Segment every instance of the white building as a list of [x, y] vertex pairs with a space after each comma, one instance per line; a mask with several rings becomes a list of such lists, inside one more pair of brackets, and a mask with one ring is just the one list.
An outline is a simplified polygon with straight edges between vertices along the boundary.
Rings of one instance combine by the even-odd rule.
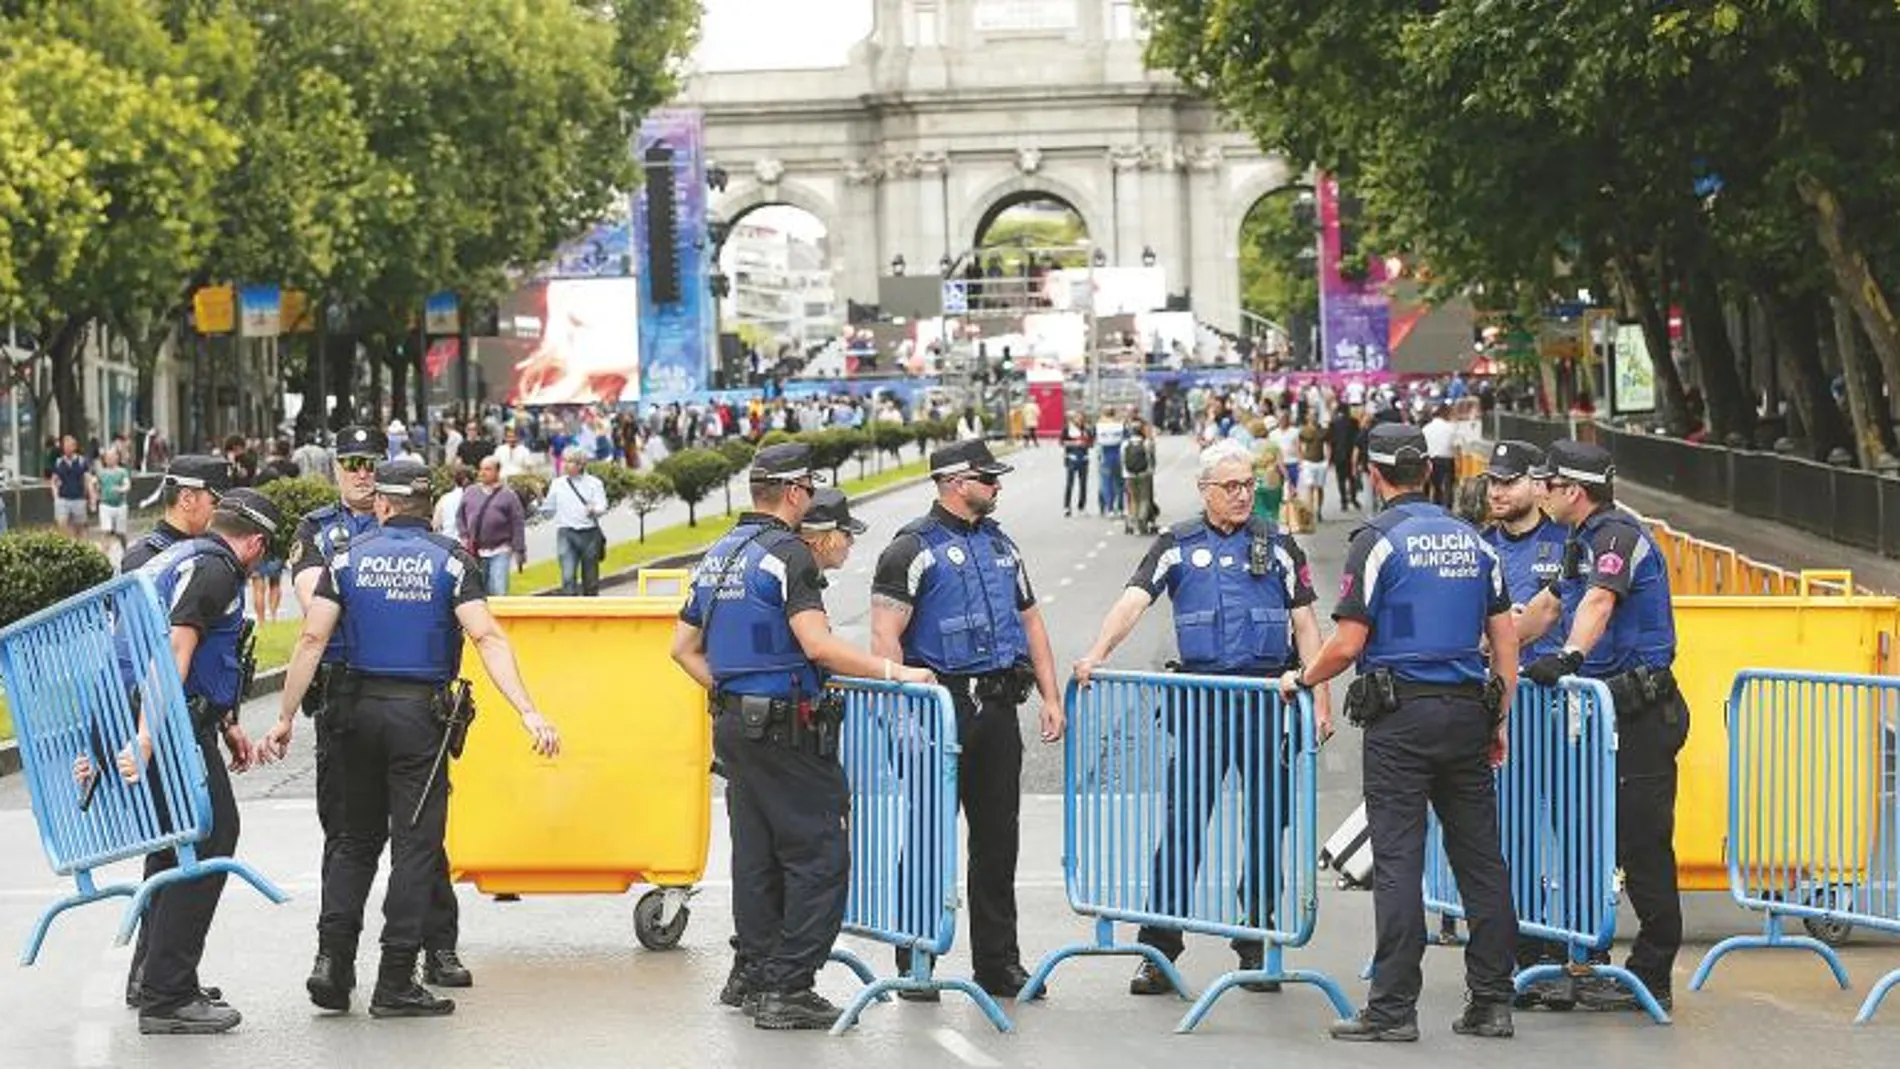
[[801, 352], [809, 346], [820, 345], [837, 337], [844, 325], [828, 262], [828, 241], [821, 236], [815, 240], [780, 227], [743, 220], [732, 228], [723, 249], [723, 266], [731, 281], [731, 295], [725, 309], [729, 322], [751, 324], [767, 332], [776, 342], [793, 346]]

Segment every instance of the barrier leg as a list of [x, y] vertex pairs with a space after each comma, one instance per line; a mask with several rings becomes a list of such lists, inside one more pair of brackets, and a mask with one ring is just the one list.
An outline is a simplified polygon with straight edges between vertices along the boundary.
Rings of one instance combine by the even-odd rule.
[[1544, 980], [1570, 976], [1590, 975], [1608, 979], [1629, 990], [1646, 1013], [1657, 1023], [1663, 1025], [1672, 1024], [1672, 1019], [1656, 1000], [1646, 983], [1626, 969], [1611, 965], [1591, 965], [1586, 972], [1575, 972], [1570, 966], [1547, 963], [1520, 970], [1514, 982], [1515, 990], [1521, 993], [1533, 984]]
[[130, 942], [155, 893], [166, 886], [203, 878], [216, 872], [239, 877], [274, 904], [282, 904], [290, 899], [288, 895], [246, 863], [233, 858], [216, 858], [201, 862], [196, 860], [189, 846], [179, 846], [179, 865], [158, 875], [125, 892], [133, 895], [127, 907], [115, 940], [115, 946], [123, 946]]
[[1699, 992], [1710, 977], [1717, 962], [1732, 951], [1748, 948], [1803, 949], [1814, 951], [1828, 965], [1839, 986], [1844, 990], [1850, 986], [1848, 975], [1836, 951], [1819, 940], [1807, 936], [1791, 937], [1784, 933], [1780, 916], [1772, 911], [1767, 914], [1763, 935], [1730, 937], [1713, 946], [1702, 960], [1690, 982], [1690, 990]]
[[1283, 947], [1269, 943], [1261, 970], [1232, 970], [1218, 978], [1198, 999], [1174, 1029], [1177, 1034], [1192, 1032], [1210, 1011], [1220, 996], [1236, 985], [1252, 982], [1294, 983], [1311, 984], [1330, 1000], [1340, 1019], [1350, 1019], [1356, 1011], [1336, 982], [1323, 973], [1311, 970], [1295, 970], [1288, 973], [1283, 967]]
[[932, 956], [919, 952], [913, 954], [909, 975], [877, 979], [861, 959], [847, 951], [834, 949], [830, 957], [852, 969], [867, 984], [847, 1005], [830, 1031], [830, 1035], [841, 1036], [856, 1026], [864, 1009], [874, 1002], [888, 1002], [892, 992], [919, 990], [954, 991], [968, 995], [999, 1032], [1013, 1032], [1013, 1025], [994, 998], [972, 980], [963, 978], [940, 979], [932, 976]]
[[1866, 1023], [1876, 1013], [1885, 997], [1893, 987], [1900, 984], [1900, 968], [1888, 973], [1876, 983], [1862, 1004], [1855, 1019], [1856, 1024]]
[[870, 985], [876, 981], [875, 973], [864, 961], [852, 952], [839, 948], [834, 948], [827, 957], [829, 961], [844, 965], [852, 971], [863, 984]]
[[132, 884], [117, 884], [102, 889], [96, 887], [88, 870], [75, 875], [76, 893], [51, 904], [39, 917], [21, 954], [20, 963], [22, 967], [33, 965], [54, 920], [68, 910], [110, 897], [134, 896], [139, 888]]
[[1052, 951], [1041, 960], [1018, 995], [1018, 1002], [1030, 1002], [1040, 997], [1050, 975], [1058, 964], [1072, 957], [1089, 956], [1141, 956], [1156, 966], [1169, 981], [1183, 1000], [1194, 998], [1184, 979], [1167, 956], [1157, 949], [1140, 943], [1120, 943], [1115, 940], [1112, 921], [1097, 918], [1095, 942], [1070, 944]]

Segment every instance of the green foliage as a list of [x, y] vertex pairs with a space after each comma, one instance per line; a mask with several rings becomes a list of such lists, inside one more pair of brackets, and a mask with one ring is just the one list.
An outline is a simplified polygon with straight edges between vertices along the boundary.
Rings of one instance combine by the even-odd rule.
[[757, 451], [753, 445], [738, 437], [729, 437], [718, 446], [720, 452], [727, 460], [732, 472], [736, 473], [748, 467]]
[[693, 448], [671, 454], [656, 466], [656, 472], [667, 479], [671, 485], [673, 494], [689, 507], [689, 526], [697, 525], [696, 507], [712, 490], [724, 484], [732, 471], [729, 461], [718, 451], [704, 448]]
[[1300, 223], [1295, 213], [1297, 193], [1287, 192], [1265, 196], [1251, 207], [1241, 227], [1239, 255], [1243, 308], [1287, 327], [1298, 318], [1311, 319], [1318, 315], [1318, 287], [1313, 256], [1317, 240], [1317, 231]]
[[855, 429], [840, 427], [801, 432], [796, 439], [812, 447], [814, 467], [829, 470], [832, 475], [832, 482], [836, 485], [838, 470], [851, 459], [867, 439], [863, 432]]
[[630, 507], [638, 516], [640, 541], [644, 543], [646, 539], [646, 516], [660, 508], [669, 499], [674, 496], [673, 484], [668, 477], [657, 472], [635, 473], [628, 485], [628, 498]]
[[874, 422], [869, 428], [875, 446], [881, 451], [891, 454], [894, 458], [899, 456], [901, 448], [915, 439], [909, 428], [902, 424]]
[[601, 480], [610, 508], [616, 506], [628, 497], [637, 474], [632, 469], [612, 461], [597, 461], [587, 466], [586, 471]]
[[300, 477], [292, 479], [275, 479], [256, 489], [275, 504], [287, 521], [276, 533], [272, 540], [269, 555], [272, 559], [287, 560], [294, 540], [297, 521], [310, 512], [339, 502], [338, 488], [322, 478]]
[[794, 441], [794, 435], [783, 430], [772, 430], [765, 433], [761, 438], [758, 444], [758, 448], [762, 449]]
[[0, 626], [5, 626], [110, 579], [114, 571], [108, 558], [95, 546], [51, 532], [19, 532], [0, 537]]
[[531, 473], [520, 473], [507, 478], [504, 482], [520, 498], [524, 511], [530, 514], [534, 512], [545, 497], [548, 489], [549, 481], [546, 477]]

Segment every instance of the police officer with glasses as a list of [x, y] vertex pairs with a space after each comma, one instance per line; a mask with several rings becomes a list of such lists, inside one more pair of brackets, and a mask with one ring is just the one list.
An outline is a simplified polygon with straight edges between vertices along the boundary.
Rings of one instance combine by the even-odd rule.
[[[1563, 439], [1552, 444], [1545, 464], [1533, 474], [1542, 483], [1544, 511], [1572, 531], [1560, 581], [1534, 599], [1519, 619], [1519, 632], [1527, 642], [1548, 634], [1561, 635], [1561, 648], [1526, 664], [1525, 676], [1547, 686], [1570, 674], [1605, 681], [1614, 703], [1617, 722], [1617, 860], [1640, 927], [1626, 963], [1666, 1011], [1672, 1007], [1672, 968], [1682, 940], [1682, 919], [1673, 842], [1677, 785], [1677, 755], [1690, 733], [1690, 713], [1672, 673], [1676, 639], [1666, 560], [1640, 521], [1614, 504], [1614, 463], [1603, 447]], [[1593, 978], [1577, 985], [1577, 1001], [1588, 1009], [1640, 1010], [1634, 995], [1611, 981]]]
[[[174, 543], [139, 569], [151, 577], [162, 605], [169, 606], [170, 648], [179, 665], [195, 735], [205, 767], [212, 820], [205, 839], [196, 846], [199, 859], [232, 857], [239, 837], [240, 819], [228, 772], [243, 772], [253, 765], [256, 752], [236, 718], [247, 680], [240, 649], [245, 626], [243, 595], [249, 571], [264, 558], [282, 518], [274, 504], [253, 490], [239, 488], [222, 495], [214, 508], [206, 534]], [[197, 970], [226, 879], [222, 872], [168, 887], [153, 900], [144, 919], [145, 954], [139, 978], [139, 1027], [142, 1034], [213, 1034], [230, 1030], [242, 1021], [241, 1014], [199, 984]], [[152, 729], [141, 709], [134, 746], [117, 756], [118, 772], [126, 782], [135, 782], [152, 767]], [[82, 783], [95, 774], [88, 757], [75, 762], [75, 775]], [[161, 824], [169, 824], [161, 790], [154, 786]], [[220, 737], [231, 754], [228, 765], [217, 750]]]
[[[1040, 737], [1048, 744], [1061, 739], [1065, 718], [1048, 634], [1018, 548], [992, 518], [1000, 493], [1000, 477], [1013, 469], [996, 461], [983, 440], [968, 440], [932, 452], [929, 467], [939, 498], [926, 516], [904, 527], [879, 559], [872, 587], [872, 645], [878, 654], [933, 671], [952, 694], [958, 716], [960, 801], [969, 825], [968, 887], [974, 981], [992, 996], [1014, 998], [1029, 978], [1020, 961], [1015, 891], [1023, 750], [1017, 711], [1032, 689], [1041, 695]], [[899, 969], [908, 967], [907, 955], [899, 953]]]
[[[749, 479], [753, 508], [701, 559], [677, 625], [671, 656], [712, 698], [715, 752], [725, 768], [732, 849], [733, 914], [738, 941], [734, 969], [719, 997], [724, 1004], [742, 1006], [764, 1030], [829, 1029], [842, 1011], [812, 989], [816, 972], [824, 965], [843, 923], [850, 863], [848, 834], [849, 788], [836, 754], [843, 707], [823, 690], [828, 673], [915, 683], [933, 682], [928, 671], [907, 668], [853, 647], [832, 633], [823, 600], [819, 558], [798, 533], [818, 494], [809, 445], [790, 443], [763, 448], [754, 458]], [[856, 526], [834, 501], [821, 514], [847, 532]]]
[[[1507, 701], [1516, 684], [1518, 639], [1496, 556], [1475, 530], [1426, 498], [1431, 463], [1423, 434], [1415, 427], [1384, 423], [1371, 430], [1366, 448], [1373, 490], [1383, 509], [1353, 533], [1334, 616], [1338, 627], [1313, 660], [1280, 679], [1284, 695], [1315, 687], [1355, 665], [1358, 675], [1348, 692], [1347, 716], [1364, 728], [1364, 791], [1375, 869], [1376, 948], [1368, 1006], [1330, 1029], [1333, 1039], [1357, 1042], [1417, 1041], [1416, 1010], [1426, 929], [1421, 887], [1428, 803], [1437, 814], [1471, 930], [1465, 958], [1469, 1005], [1452, 1026], [1455, 1033], [1493, 1038], [1510, 1038], [1516, 925], [1498, 831], [1498, 803], [1493, 770], [1505, 758]], [[1490, 641], [1492, 683], [1487, 687], [1482, 640]]]
[[264, 742], [266, 760], [282, 758], [294, 732], [295, 718], [333, 633], [341, 626], [344, 669], [325, 697], [325, 717], [340, 717], [342, 793], [340, 837], [324, 875], [319, 939], [336, 951], [324, 987], [347, 1007], [363, 911], [385, 842], [391, 849], [391, 872], [386, 892], [381, 964], [369, 1011], [375, 1017], [441, 1016], [455, 1008], [416, 982], [415, 967], [424, 942], [432, 897], [444, 871], [447, 782], [436, 770], [451, 729], [469, 715], [451, 685], [459, 673], [464, 634], [473, 642], [495, 686], [518, 712], [535, 752], [550, 759], [559, 753], [559, 734], [538, 712], [523, 685], [511, 647], [486, 605], [479, 564], [455, 541], [431, 531], [430, 473], [420, 462], [397, 460], [376, 466], [374, 508], [381, 526], [334, 553], [318, 579], [310, 609], [286, 675], [279, 719]]
[[[1093, 646], [1074, 666], [1075, 679], [1082, 687], [1134, 629], [1142, 615], [1164, 592], [1172, 598], [1180, 671], [1201, 675], [1270, 677], [1317, 655], [1322, 642], [1308, 562], [1294, 539], [1252, 514], [1253, 458], [1247, 447], [1225, 438], [1201, 452], [1198, 483], [1204, 504], [1202, 515], [1169, 528], [1157, 538], [1108, 615]], [[1279, 889], [1275, 845], [1290, 821], [1290, 779], [1284, 778], [1276, 799], [1265, 783], [1269, 761], [1285, 766], [1286, 752], [1265, 718], [1252, 725], [1231, 723], [1219, 732], [1204, 721], [1196, 765], [1210, 782], [1185, 784], [1185, 798], [1175, 795], [1176, 769], [1168, 768], [1168, 840], [1157, 844], [1151, 886], [1159, 898], [1150, 908], [1164, 915], [1181, 915], [1201, 861], [1210, 811], [1219, 799], [1219, 783], [1236, 767], [1245, 781], [1249, 834], [1241, 892], [1250, 924], [1271, 928]], [[1160, 995], [1174, 990], [1163, 971], [1144, 958], [1129, 986], [1131, 995]], [[1143, 926], [1137, 938], [1175, 960], [1183, 950], [1182, 933], [1174, 928]], [[1232, 943], [1242, 971], [1260, 970], [1265, 956], [1261, 941], [1236, 939]], [[1321, 739], [1331, 734], [1330, 696], [1322, 687], [1314, 695]], [[1278, 991], [1278, 982], [1253, 981], [1242, 985], [1251, 991]], [[1259, 752], [1239, 752], [1245, 740], [1254, 740]], [[1236, 710], [1258, 717], [1264, 709]]]
[[[174, 544], [204, 535], [209, 529], [218, 497], [231, 489], [231, 466], [225, 458], [200, 455], [185, 455], [172, 459], [162, 482], [164, 513], [153, 529], [127, 547], [120, 561], [120, 574], [131, 574]], [[128, 1008], [137, 1009], [142, 1005], [141, 977], [148, 950], [150, 925], [140, 925], [126, 984], [125, 1001]], [[143, 878], [147, 881], [174, 866], [175, 858], [169, 851], [146, 855]], [[209, 986], [204, 992], [212, 1002], [221, 999], [221, 990]], [[154, 900], [165, 893], [163, 887], [154, 894]]]

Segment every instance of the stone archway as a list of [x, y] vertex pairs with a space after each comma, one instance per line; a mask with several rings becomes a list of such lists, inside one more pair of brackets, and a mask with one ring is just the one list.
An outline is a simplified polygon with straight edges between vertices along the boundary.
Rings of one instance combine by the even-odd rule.
[[1106, 240], [1102, 212], [1092, 199], [1073, 186], [1045, 175], [1019, 175], [990, 187], [966, 212], [956, 233], [967, 248], [974, 248], [983, 236], [983, 231], [1004, 211], [1011, 206], [1037, 200], [1047, 200], [1065, 204], [1080, 217], [1085, 233], [1098, 244]]
[[781, 181], [770, 185], [747, 183], [716, 197], [711, 209], [719, 219], [729, 224], [737, 223], [742, 217], [760, 208], [776, 205], [785, 205], [801, 209], [814, 217], [833, 235], [838, 233], [838, 210], [829, 199], [807, 186], [795, 181]]

